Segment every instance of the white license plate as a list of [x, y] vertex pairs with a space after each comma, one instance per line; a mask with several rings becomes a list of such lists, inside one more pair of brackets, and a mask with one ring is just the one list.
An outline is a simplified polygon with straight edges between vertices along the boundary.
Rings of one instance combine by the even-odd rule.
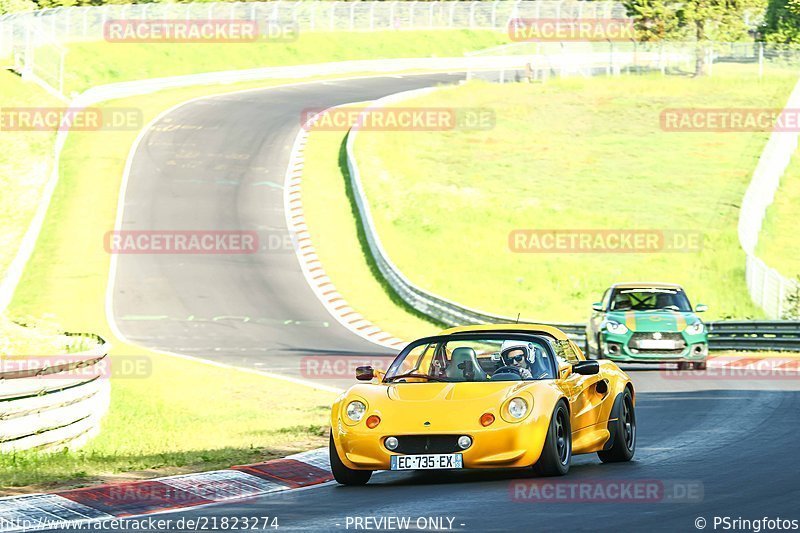
[[449, 469], [459, 469], [463, 468], [463, 461], [462, 454], [426, 454], [422, 455], [395, 455], [391, 456], [391, 470], [426, 470]]
[[638, 345], [639, 349], [650, 349], [671, 350], [676, 349], [676, 342], [673, 340], [663, 339], [659, 340], [653, 339], [643, 339], [638, 341]]

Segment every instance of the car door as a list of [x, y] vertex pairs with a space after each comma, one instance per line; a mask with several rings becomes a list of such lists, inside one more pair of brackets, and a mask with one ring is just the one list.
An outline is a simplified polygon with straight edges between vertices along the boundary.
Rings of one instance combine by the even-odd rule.
[[561, 386], [570, 403], [572, 433], [590, 426], [602, 422], [603, 403], [609, 398], [609, 383], [602, 373], [591, 375], [582, 375], [571, 371], [571, 365], [581, 360], [577, 346], [571, 341], [565, 341], [557, 352]]

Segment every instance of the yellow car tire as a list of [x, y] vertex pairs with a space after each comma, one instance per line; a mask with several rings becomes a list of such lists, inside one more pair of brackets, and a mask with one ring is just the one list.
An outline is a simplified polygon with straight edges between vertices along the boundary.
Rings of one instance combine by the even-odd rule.
[[547, 435], [540, 458], [534, 466], [534, 470], [541, 476], [564, 476], [569, 470], [572, 452], [571, 428], [569, 411], [564, 401], [560, 400], [554, 409]]
[[630, 389], [626, 387], [623, 392], [618, 395], [612, 408], [611, 420], [608, 426], [611, 437], [609, 441], [610, 445], [608, 449], [597, 452], [602, 462], [606, 463], [631, 461], [635, 452], [636, 440], [636, 424], [635, 409]]

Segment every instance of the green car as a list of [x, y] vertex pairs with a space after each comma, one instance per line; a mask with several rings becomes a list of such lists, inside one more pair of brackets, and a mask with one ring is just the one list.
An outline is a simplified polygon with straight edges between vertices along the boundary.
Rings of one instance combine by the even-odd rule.
[[632, 363], [653, 363], [676, 362], [679, 369], [705, 369], [708, 355], [708, 334], [706, 326], [696, 314], [707, 310], [707, 306], [699, 304], [693, 309], [682, 287], [678, 285], [666, 283], [618, 283], [606, 290], [601, 301], [593, 304], [593, 311], [587, 327], [585, 351], [588, 357], [595, 359], [606, 358], [617, 362]]

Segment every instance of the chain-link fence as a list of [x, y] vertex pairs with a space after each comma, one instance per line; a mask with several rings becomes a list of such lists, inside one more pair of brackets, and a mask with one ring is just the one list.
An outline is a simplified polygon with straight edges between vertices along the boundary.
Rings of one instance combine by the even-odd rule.
[[[271, 21], [296, 24], [300, 31], [374, 31], [390, 29], [405, 30], [474, 28], [505, 30], [511, 18], [623, 18], [627, 16], [624, 6], [618, 2], [554, 0], [512, 1], [505, 0], [464, 2], [451, 0], [426, 2], [366, 1], [351, 2], [331, 1], [212, 2], [208, 3], [150, 3], [59, 8], [0, 17], [0, 58], [23, 46], [27, 38], [34, 38], [34, 47], [42, 42], [68, 42], [102, 40], [105, 24], [111, 20], [228, 20]], [[30, 26], [37, 30], [37, 35], [27, 35]]]
[[509, 69], [507, 64], [501, 64], [494, 68], [469, 71], [467, 78], [488, 79], [501, 82], [545, 81], [550, 77], [578, 75], [589, 76], [600, 74], [613, 75], [629, 73], [659, 72], [665, 75], [694, 76], [699, 66], [704, 75], [714, 76], [718, 69], [728, 64], [746, 65], [744, 72], [750, 72], [755, 77], [763, 77], [773, 67], [800, 67], [800, 50], [757, 42], [728, 43], [605, 41], [556, 41], [550, 42], [520, 42], [465, 54], [470, 57], [516, 56], [520, 58], [519, 64]]
[[57, 94], [63, 94], [63, 75], [68, 43], [103, 40], [108, 24], [113, 21], [204, 21], [247, 21], [280, 25], [291, 24], [296, 32], [375, 31], [400, 30], [475, 29], [506, 30], [510, 20], [521, 18], [578, 19], [624, 18], [626, 11], [620, 2], [553, 0], [515, 1], [505, 0], [467, 2], [451, 0], [425, 2], [409, 1], [362, 1], [354, 2], [332, 1], [215, 2], [203, 3], [151, 3], [57, 8], [0, 17], [0, 61], [14, 66], [17, 71], [37, 81]]
[[569, 76], [618, 75], [622, 73], [649, 70], [659, 70], [664, 73], [692, 72], [694, 67], [695, 55], [694, 43], [659, 43], [569, 41], [565, 42], [521, 42], [465, 54], [470, 57], [491, 57], [496, 56], [519, 57], [517, 64], [508, 69], [508, 64], [500, 64], [496, 68], [470, 71], [467, 75], [468, 79], [476, 78], [496, 80], [500, 82], [535, 81], [544, 81], [553, 76]]

